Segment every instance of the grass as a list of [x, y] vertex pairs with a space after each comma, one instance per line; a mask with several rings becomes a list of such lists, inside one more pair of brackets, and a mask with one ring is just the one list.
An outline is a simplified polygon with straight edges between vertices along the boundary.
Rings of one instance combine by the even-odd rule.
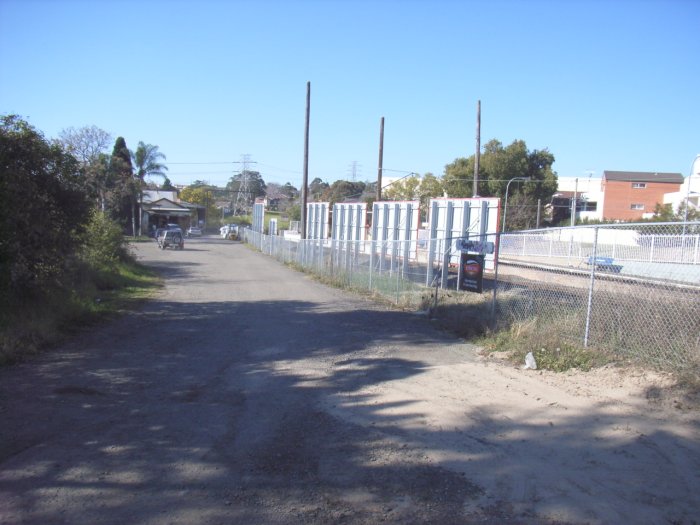
[[84, 266], [71, 283], [46, 290], [32, 296], [26, 296], [20, 301], [15, 301], [10, 310], [0, 313], [0, 366], [22, 361], [63, 340], [66, 336], [76, 333], [101, 321], [134, 308], [141, 302], [151, 297], [160, 286], [160, 279], [150, 270], [132, 261], [117, 262], [113, 267], [97, 269]]
[[572, 369], [587, 371], [614, 361], [608, 353], [598, 349], [585, 348], [572, 344], [562, 339], [552, 325], [548, 329], [535, 319], [526, 321], [514, 323], [510, 328], [494, 332], [487, 332], [474, 340], [475, 344], [483, 347], [486, 352], [506, 352], [510, 361], [516, 364], [524, 364], [527, 353], [532, 352], [538, 368], [558, 372], [562, 372]]

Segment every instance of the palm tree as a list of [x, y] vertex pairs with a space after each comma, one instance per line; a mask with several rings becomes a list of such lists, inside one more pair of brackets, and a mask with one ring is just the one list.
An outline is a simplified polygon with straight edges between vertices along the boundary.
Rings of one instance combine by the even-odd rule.
[[[135, 152], [132, 152], [133, 163], [136, 170], [136, 176], [139, 187], [139, 210], [142, 206], [142, 192], [144, 181], [147, 176], [159, 176], [166, 180], [168, 179], [164, 171], [168, 170], [167, 166], [159, 161], [166, 160], [165, 155], [158, 151], [158, 146], [144, 143], [140, 141]], [[141, 220], [139, 220], [139, 235], [141, 235]]]

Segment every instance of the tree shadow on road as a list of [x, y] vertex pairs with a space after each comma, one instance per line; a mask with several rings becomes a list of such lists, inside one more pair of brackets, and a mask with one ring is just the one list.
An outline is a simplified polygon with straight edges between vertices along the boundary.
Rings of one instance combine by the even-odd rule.
[[[0, 522], [49, 523], [454, 523], [658, 522], [690, 523], [700, 507], [695, 490], [700, 484], [700, 452], [694, 439], [660, 429], [642, 433], [632, 431], [641, 421], [618, 419], [613, 408], [600, 406], [590, 413], [566, 415], [553, 427], [541, 412], [526, 412], [517, 420], [501, 416], [497, 398], [486, 410], [457, 395], [454, 385], [434, 382], [432, 399], [445, 399], [443, 409], [455, 411], [452, 417], [431, 412], [425, 402], [426, 391], [412, 390], [421, 380], [445, 367], [458, 367], [474, 361], [473, 349], [432, 328], [428, 320], [411, 314], [372, 307], [351, 309], [302, 301], [176, 303], [159, 301], [96, 332], [82, 335], [63, 348], [34, 362], [0, 371]], [[614, 440], [604, 437], [615, 426], [623, 427]], [[450, 421], [450, 426], [435, 424], [435, 417]]]

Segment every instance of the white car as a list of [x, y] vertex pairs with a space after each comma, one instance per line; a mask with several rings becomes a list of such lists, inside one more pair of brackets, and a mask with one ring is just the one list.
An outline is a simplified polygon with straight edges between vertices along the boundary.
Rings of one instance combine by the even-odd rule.
[[189, 237], [196, 236], [200, 236], [202, 235], [202, 231], [199, 227], [195, 226], [190, 226], [185, 234]]
[[225, 239], [230, 237], [232, 235], [238, 235], [238, 230], [239, 226], [236, 224], [229, 224], [222, 226], [220, 229], [220, 233], [221, 237]]

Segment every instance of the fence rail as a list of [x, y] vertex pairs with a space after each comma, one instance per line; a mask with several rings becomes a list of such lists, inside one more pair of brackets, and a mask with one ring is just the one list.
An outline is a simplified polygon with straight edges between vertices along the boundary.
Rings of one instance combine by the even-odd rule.
[[457, 292], [458, 254], [454, 239], [428, 239], [421, 247], [406, 241], [289, 240], [246, 230], [243, 238], [263, 252], [283, 262], [293, 264], [343, 286], [376, 294], [404, 308], [424, 309], [458, 303], [465, 323], [487, 323], [496, 328], [503, 328], [518, 322], [535, 322], [540, 330], [556, 332], [557, 336], [574, 344], [599, 348], [622, 355], [638, 358], [665, 368], [681, 369], [700, 366], [700, 222], [628, 225], [609, 225], [551, 229], [492, 235], [482, 240], [494, 243], [496, 265], [484, 274], [484, 293]]

